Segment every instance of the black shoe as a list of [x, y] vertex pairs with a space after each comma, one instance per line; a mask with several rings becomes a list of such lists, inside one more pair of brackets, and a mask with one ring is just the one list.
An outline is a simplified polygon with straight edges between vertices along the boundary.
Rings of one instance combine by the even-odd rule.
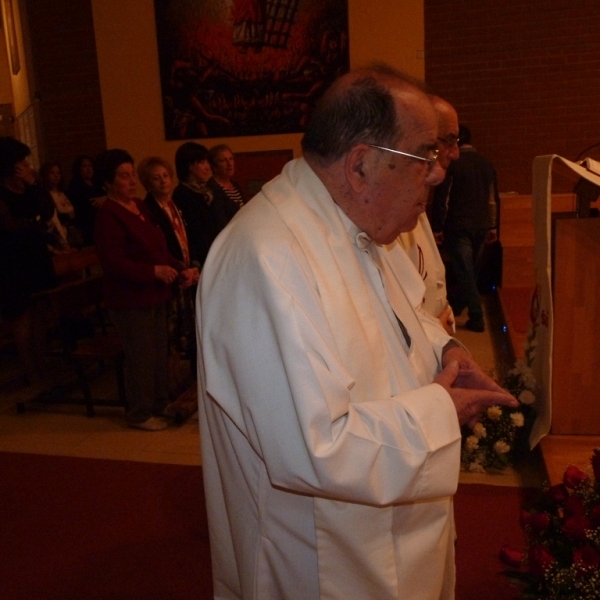
[[484, 332], [485, 330], [485, 325], [483, 320], [474, 320], [470, 319], [466, 322], [465, 326], [468, 330], [476, 332]]

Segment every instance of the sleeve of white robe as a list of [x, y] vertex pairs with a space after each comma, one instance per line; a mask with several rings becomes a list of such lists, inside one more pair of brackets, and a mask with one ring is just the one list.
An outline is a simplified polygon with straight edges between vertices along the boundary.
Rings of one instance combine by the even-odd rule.
[[[337, 353], [335, 343], [319, 301], [318, 292], [300, 248], [292, 243], [285, 245], [264, 239], [260, 251], [246, 253], [244, 244], [213, 248], [213, 258], [203, 272], [201, 299], [202, 323], [202, 349], [209, 402], [215, 402], [247, 439], [253, 451], [262, 458], [272, 484], [291, 491], [353, 502], [380, 505], [451, 495], [455, 492], [459, 467], [460, 430], [452, 401], [441, 385], [433, 384], [392, 397], [352, 398], [353, 375], [346, 370]], [[223, 246], [221, 237], [215, 244]]]

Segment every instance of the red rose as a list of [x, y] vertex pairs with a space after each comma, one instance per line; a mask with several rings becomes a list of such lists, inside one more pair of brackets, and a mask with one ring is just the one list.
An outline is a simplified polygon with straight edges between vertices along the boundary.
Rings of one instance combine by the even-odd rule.
[[520, 522], [521, 526], [524, 530], [530, 528], [533, 533], [538, 534], [542, 533], [550, 524], [550, 516], [544, 512], [536, 513], [527, 511], [522, 509], [520, 516]]
[[569, 538], [576, 541], [584, 541], [587, 539], [586, 530], [591, 529], [591, 522], [586, 516], [575, 516], [566, 520], [562, 528], [563, 533]]
[[593, 526], [596, 527], [600, 527], [600, 505], [595, 505], [590, 512], [590, 518]]
[[533, 517], [531, 521], [531, 525], [532, 529], [535, 533], [539, 534], [546, 530], [550, 524], [550, 517], [547, 513], [544, 512], [540, 513], [536, 513]]
[[506, 565], [511, 567], [518, 568], [523, 564], [525, 556], [524, 552], [510, 547], [505, 544], [501, 549], [499, 555], [500, 560]]
[[529, 569], [532, 575], [537, 578], [541, 578], [547, 570], [551, 567], [554, 562], [554, 558], [550, 552], [543, 546], [538, 544], [530, 547], [528, 555], [528, 559]]
[[572, 465], [570, 465], [566, 470], [564, 474], [563, 481], [566, 487], [571, 489], [575, 489], [581, 485], [589, 480], [589, 476], [582, 471], [578, 468]]
[[560, 483], [549, 488], [549, 489], [546, 495], [550, 501], [557, 505], [561, 505], [565, 503], [569, 496], [569, 492], [566, 486], [562, 483]]
[[594, 476], [597, 482], [600, 482], [600, 448], [593, 449], [593, 454], [591, 460]]
[[566, 519], [573, 517], [580, 516], [585, 516], [585, 507], [581, 498], [575, 495], [571, 495], [567, 500], [564, 506], [564, 515]]
[[573, 563], [577, 566], [592, 569], [597, 569], [600, 565], [600, 553], [592, 547], [588, 545], [585, 545], [575, 550], [573, 557]]

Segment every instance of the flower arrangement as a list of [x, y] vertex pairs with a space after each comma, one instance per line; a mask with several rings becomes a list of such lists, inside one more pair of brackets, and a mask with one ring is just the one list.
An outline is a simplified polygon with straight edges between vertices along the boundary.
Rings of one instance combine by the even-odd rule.
[[514, 464], [527, 449], [527, 439], [536, 414], [532, 406], [536, 398], [536, 381], [531, 369], [525, 361], [519, 359], [513, 368], [508, 371], [502, 385], [519, 400], [520, 406], [516, 408], [496, 406], [489, 407], [473, 427], [463, 426], [462, 431], [461, 461], [463, 470], [474, 472], [501, 471]]
[[596, 448], [591, 459], [593, 476], [574, 466], [569, 466], [564, 473], [563, 483], [555, 485], [545, 490], [536, 506], [529, 510], [521, 510], [520, 523], [525, 533], [527, 544], [523, 551], [504, 546], [500, 552], [500, 561], [512, 568], [504, 573], [525, 587], [522, 598], [558, 600], [597, 600], [600, 596], [600, 449]]

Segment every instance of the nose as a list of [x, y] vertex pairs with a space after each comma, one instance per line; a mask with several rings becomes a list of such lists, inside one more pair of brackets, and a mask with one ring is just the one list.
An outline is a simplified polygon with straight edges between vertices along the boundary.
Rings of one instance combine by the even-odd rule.
[[438, 160], [436, 161], [427, 176], [425, 181], [427, 185], [434, 186], [439, 185], [443, 181], [445, 177], [446, 171], [442, 167]]

